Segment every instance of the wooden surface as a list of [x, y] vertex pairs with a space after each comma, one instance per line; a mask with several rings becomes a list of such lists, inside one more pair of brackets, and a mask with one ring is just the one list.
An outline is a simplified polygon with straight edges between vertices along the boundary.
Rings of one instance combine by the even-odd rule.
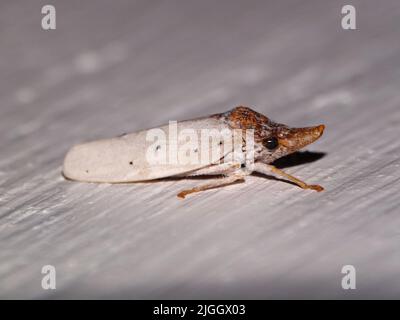
[[[1, 1], [0, 9], [0, 298], [322, 298], [399, 297], [400, 289], [400, 141], [399, 136], [400, 114], [400, 5], [398, 1], [350, 1], [357, 8], [357, 31], [345, 31], [340, 27], [342, 1], [115, 1], [51, 1], [57, 9], [57, 30], [41, 30], [41, 7], [46, 1]], [[90, 140], [109, 137], [165, 123], [228, 110], [239, 104], [248, 105], [276, 120], [292, 126], [303, 126], [324, 123], [327, 127], [323, 138], [308, 148], [309, 152], [283, 161], [281, 167], [308, 182], [322, 184], [327, 190], [323, 193], [304, 191], [290, 184], [254, 176], [246, 182], [179, 200], [176, 193], [199, 182], [195, 180], [171, 181], [125, 185], [89, 184], [66, 181], [60, 174], [63, 157], [72, 144]], [[57, 268], [57, 290], [42, 290], [41, 267], [50, 264]], [[357, 290], [343, 290], [341, 268], [349, 263], [357, 269]]]

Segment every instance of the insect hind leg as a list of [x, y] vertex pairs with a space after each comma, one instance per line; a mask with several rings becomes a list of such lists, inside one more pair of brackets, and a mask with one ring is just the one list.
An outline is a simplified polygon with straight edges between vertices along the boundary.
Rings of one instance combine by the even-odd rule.
[[239, 162], [228, 162], [230, 163], [225, 163], [217, 164], [194, 171], [180, 175], [178, 176], [183, 177], [193, 177], [197, 176], [216, 175], [229, 175], [241, 169], [241, 163]]
[[193, 193], [199, 192], [224, 186], [232, 184], [238, 182], [244, 182], [245, 180], [245, 174], [239, 173], [235, 173], [222, 178], [216, 179], [208, 183], [185, 190], [182, 191], [177, 194], [178, 197], [184, 199], [186, 195]]

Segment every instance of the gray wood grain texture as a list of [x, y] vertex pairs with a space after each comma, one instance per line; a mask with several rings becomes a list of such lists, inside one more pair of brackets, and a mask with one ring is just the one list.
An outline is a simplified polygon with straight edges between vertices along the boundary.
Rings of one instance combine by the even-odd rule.
[[[111, 1], [52, 1], [57, 10], [57, 30], [44, 32], [40, 26], [42, 1], [0, 1], [0, 298], [286, 298], [398, 298], [400, 293], [400, 142], [399, 135], [400, 113], [400, 3], [396, 1], [350, 1], [357, 9], [357, 31], [343, 31], [340, 25], [342, 1]], [[123, 185], [89, 184], [66, 181], [60, 174], [63, 157], [70, 146], [79, 142], [108, 137], [165, 123], [228, 110], [239, 104], [248, 105], [276, 120], [295, 127], [326, 123], [325, 136], [306, 150], [326, 154], [318, 160], [285, 167], [286, 171], [312, 183], [319, 183], [327, 189], [324, 193], [304, 191], [289, 184], [255, 176], [240, 184], [178, 200], [176, 193], [199, 182], [195, 180], [169, 181]], [[55, 265], [57, 272], [57, 290], [47, 292], [41, 288], [41, 267], [48, 264]], [[341, 290], [341, 267], [348, 264], [355, 265], [357, 272], [357, 290]]]

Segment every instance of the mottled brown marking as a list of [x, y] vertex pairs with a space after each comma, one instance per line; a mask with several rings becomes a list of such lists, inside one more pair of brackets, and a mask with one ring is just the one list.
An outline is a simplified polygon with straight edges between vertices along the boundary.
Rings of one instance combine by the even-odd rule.
[[230, 126], [234, 129], [254, 129], [254, 137], [256, 142], [260, 142], [266, 137], [271, 135], [275, 124], [267, 117], [262, 114], [255, 111], [247, 107], [243, 106], [238, 106], [226, 114], [227, 121]]
[[269, 120], [267, 117], [247, 107], [241, 106], [235, 108], [231, 111], [229, 116], [229, 120], [235, 128], [250, 129], [261, 130], [264, 124], [268, 124]]

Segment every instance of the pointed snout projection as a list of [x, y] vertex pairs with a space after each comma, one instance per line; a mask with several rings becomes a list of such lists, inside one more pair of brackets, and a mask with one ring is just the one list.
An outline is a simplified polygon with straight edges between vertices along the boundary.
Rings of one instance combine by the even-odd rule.
[[288, 130], [285, 134], [278, 138], [280, 144], [287, 148], [292, 152], [296, 151], [314, 142], [323, 134], [325, 127], [324, 125], [319, 125], [317, 126], [301, 128], [292, 128]]

